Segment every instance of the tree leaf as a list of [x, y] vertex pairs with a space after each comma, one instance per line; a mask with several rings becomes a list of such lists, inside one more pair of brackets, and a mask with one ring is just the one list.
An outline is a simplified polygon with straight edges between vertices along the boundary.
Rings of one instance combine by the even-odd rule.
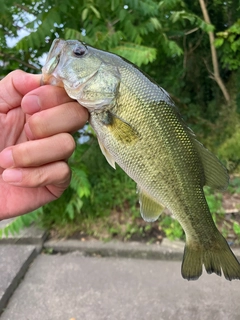
[[85, 21], [88, 15], [89, 9], [90, 8], [85, 8], [82, 12], [82, 21]]
[[90, 5], [89, 7], [94, 13], [99, 20], [101, 16], [99, 12], [94, 6]]
[[224, 39], [222, 38], [216, 38], [214, 43], [217, 49], [218, 47], [219, 49], [220, 45], [221, 47], [224, 42]]

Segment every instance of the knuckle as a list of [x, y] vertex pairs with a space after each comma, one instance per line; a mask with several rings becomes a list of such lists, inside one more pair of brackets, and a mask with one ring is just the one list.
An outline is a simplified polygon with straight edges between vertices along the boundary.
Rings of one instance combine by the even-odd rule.
[[21, 166], [26, 167], [31, 166], [32, 159], [31, 154], [31, 149], [29, 144], [20, 144], [16, 146], [15, 147], [12, 152], [13, 152], [13, 155], [15, 166]]
[[23, 170], [23, 179], [22, 183], [26, 186], [31, 187], [44, 187], [49, 185], [62, 186], [64, 187], [62, 188], [67, 188], [70, 182], [71, 176], [71, 171], [69, 167], [66, 162], [62, 161], [61, 161], [43, 166], [41, 166], [36, 168], [26, 169]]
[[48, 182], [48, 178], [49, 178], [47, 174], [46, 173], [45, 167], [38, 167], [32, 172], [35, 173], [28, 178], [32, 179], [30, 181], [31, 184], [35, 185], [37, 182], [38, 186], [45, 186]]
[[40, 138], [44, 137], [45, 133], [44, 127], [42, 126], [43, 122], [40, 118], [38, 113], [37, 113], [35, 114], [34, 114], [29, 118], [28, 123], [29, 126], [32, 134], [34, 138]]
[[34, 168], [28, 168], [23, 170], [24, 174], [23, 177], [23, 184], [28, 187], [41, 187], [45, 186], [49, 183], [51, 183], [51, 181], [49, 181], [50, 177], [50, 173], [46, 170], [45, 166]]

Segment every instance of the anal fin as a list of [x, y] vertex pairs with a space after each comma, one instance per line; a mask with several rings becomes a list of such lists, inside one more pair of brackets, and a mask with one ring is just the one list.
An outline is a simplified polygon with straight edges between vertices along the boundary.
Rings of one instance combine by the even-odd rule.
[[159, 203], [157, 202], [144, 191], [139, 187], [138, 186], [139, 199], [140, 205], [140, 209], [141, 215], [144, 220], [148, 222], [153, 222], [157, 220], [163, 210], [164, 207]]

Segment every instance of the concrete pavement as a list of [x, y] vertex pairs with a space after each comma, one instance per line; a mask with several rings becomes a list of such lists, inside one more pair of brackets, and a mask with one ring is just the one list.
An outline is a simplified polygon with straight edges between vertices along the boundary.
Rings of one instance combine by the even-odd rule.
[[240, 320], [240, 298], [239, 281], [229, 282], [222, 278], [212, 275], [203, 275], [197, 282], [189, 282], [181, 278], [180, 271], [181, 263], [177, 261], [165, 261], [119, 258], [84, 257], [79, 251], [62, 255], [48, 255], [42, 254], [37, 257], [30, 267], [23, 280], [14, 293], [0, 319], [5, 320], [68, 320], [72, 319], [81, 320], [105, 320], [109, 319], [123, 320], [127, 319], [136, 320], [166, 320], [170, 319], [189, 320]]
[[0, 311], [4, 308], [8, 300], [18, 285], [28, 268], [30, 263], [33, 261], [37, 254], [34, 246], [28, 245], [24, 246], [10, 245], [6, 245], [4, 246], [0, 246]]
[[[190, 282], [183, 280], [180, 273], [181, 267], [182, 243], [171, 243], [167, 241], [161, 246], [151, 245], [120, 243], [108, 243], [104, 244], [97, 241], [83, 243], [78, 241], [50, 241], [44, 243], [45, 252], [54, 252], [55, 254], [41, 253], [37, 255], [34, 245], [25, 244], [17, 245], [7, 245], [6, 241], [0, 245], [0, 307], [6, 306], [1, 315], [0, 320], [103, 320], [107, 319], [154, 320], [166, 320], [170, 319], [183, 320], [240, 320], [240, 281], [229, 282], [222, 277], [204, 274], [198, 281]], [[237, 249], [238, 258], [240, 253]]]

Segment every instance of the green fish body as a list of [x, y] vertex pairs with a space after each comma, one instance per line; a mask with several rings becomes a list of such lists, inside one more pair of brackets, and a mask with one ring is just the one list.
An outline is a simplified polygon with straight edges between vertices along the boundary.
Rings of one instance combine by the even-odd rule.
[[74, 40], [55, 40], [50, 50], [46, 64], [43, 68], [43, 82], [63, 86], [70, 97], [76, 100], [90, 112], [90, 123], [95, 131], [102, 151], [110, 165], [115, 167], [115, 162], [136, 182], [139, 196], [141, 215], [145, 221], [155, 221], [161, 213], [162, 206], [166, 206], [180, 223], [186, 234], [186, 243], [182, 266], [182, 276], [189, 280], [197, 279], [202, 273], [202, 264], [207, 272], [221, 275], [221, 270], [227, 280], [240, 279], [240, 264], [229, 247], [226, 241], [215, 226], [204, 195], [203, 186], [207, 185], [219, 189], [227, 188], [229, 176], [226, 170], [216, 157], [205, 148], [196, 138], [193, 132], [187, 127], [173, 102], [166, 91], [156, 84], [131, 63], [116, 55], [96, 49]]

